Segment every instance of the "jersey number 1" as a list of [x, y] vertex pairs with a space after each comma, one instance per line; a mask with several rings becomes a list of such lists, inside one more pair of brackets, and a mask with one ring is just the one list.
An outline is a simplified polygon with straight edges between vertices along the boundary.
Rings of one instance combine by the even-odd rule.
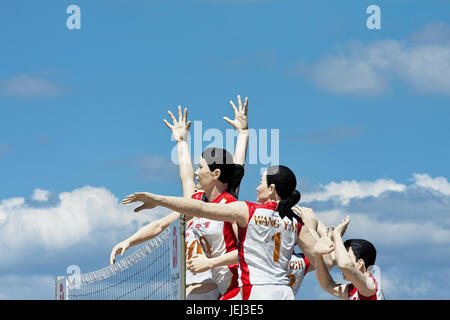
[[275, 243], [273, 257], [274, 262], [278, 262], [279, 261], [281, 242], [281, 232], [279, 232], [272, 236], [272, 241], [273, 239]]

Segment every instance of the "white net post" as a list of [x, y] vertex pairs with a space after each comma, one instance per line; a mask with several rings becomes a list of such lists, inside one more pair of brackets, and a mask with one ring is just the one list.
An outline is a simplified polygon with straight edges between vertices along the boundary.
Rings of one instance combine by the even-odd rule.
[[185, 237], [186, 223], [185, 215], [181, 213], [180, 218], [180, 228], [179, 232], [180, 238], [180, 260], [181, 264], [180, 269], [180, 279], [181, 291], [181, 295], [180, 299], [182, 300], [186, 300], [186, 242]]

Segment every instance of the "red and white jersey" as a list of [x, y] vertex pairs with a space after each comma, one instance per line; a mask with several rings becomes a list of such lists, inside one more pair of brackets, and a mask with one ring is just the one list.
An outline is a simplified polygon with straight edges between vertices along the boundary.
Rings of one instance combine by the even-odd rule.
[[249, 218], [247, 227], [239, 229], [239, 286], [260, 285], [284, 285], [288, 286], [290, 282], [287, 273], [294, 247], [296, 245], [298, 234], [301, 229], [301, 223], [294, 217], [292, 222], [288, 217], [281, 218], [278, 212], [276, 211], [277, 203], [269, 200], [266, 204], [259, 204], [246, 202], [249, 212]]
[[[194, 254], [203, 254], [202, 249], [193, 231], [193, 218], [188, 223], [185, 233], [186, 253], [186, 259], [190, 259]], [[208, 282], [213, 282], [212, 275], [210, 270], [194, 275], [190, 271], [186, 269], [186, 285], [197, 283]], [[199, 192], [192, 195], [190, 198], [200, 200], [205, 200], [204, 192]]]
[[311, 262], [307, 259], [303, 253], [294, 253], [291, 258], [287, 275], [290, 281], [289, 285], [292, 289], [295, 296], [296, 295], [303, 280], [308, 271]]
[[385, 300], [385, 298], [382, 289], [380, 288], [379, 287], [378, 283], [375, 278], [371, 275], [369, 275], [373, 280], [375, 284], [376, 288], [376, 291], [372, 296], [368, 297], [363, 296], [359, 294], [358, 290], [353, 284], [349, 284], [348, 289], [348, 293], [349, 295], [348, 300]]
[[[237, 250], [237, 239], [233, 231], [231, 222], [227, 222], [212, 220], [205, 218], [193, 217], [193, 231], [202, 248], [205, 255], [209, 258], [214, 258], [222, 255], [234, 250]], [[211, 269], [213, 279], [216, 283], [222, 295], [233, 289], [238, 287], [238, 264], [233, 265], [217, 267]], [[210, 203], [230, 203], [238, 200], [233, 196], [225, 191]]]

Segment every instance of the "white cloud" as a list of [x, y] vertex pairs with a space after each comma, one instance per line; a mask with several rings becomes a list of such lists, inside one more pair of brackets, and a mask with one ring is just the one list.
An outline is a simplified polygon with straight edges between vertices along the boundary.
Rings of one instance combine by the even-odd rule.
[[49, 191], [45, 190], [43, 190], [38, 188], [34, 190], [32, 197], [33, 200], [37, 201], [44, 202], [48, 201]]
[[309, 74], [317, 86], [327, 91], [340, 94], [351, 94], [369, 96], [374, 96], [379, 94], [385, 90], [387, 86], [386, 79], [375, 70], [371, 64], [363, 59], [344, 56], [330, 56], [318, 62], [310, 68]]
[[418, 186], [425, 188], [430, 188], [439, 192], [445, 195], [450, 195], [450, 184], [445, 177], [442, 177], [432, 178], [427, 174], [418, 174], [414, 173], [413, 176], [415, 180], [415, 184]]
[[308, 193], [302, 195], [302, 201], [306, 202], [319, 201], [326, 201], [332, 199], [338, 200], [343, 204], [348, 204], [349, 200], [353, 198], [363, 198], [371, 196], [377, 197], [384, 192], [389, 191], [395, 191], [400, 192], [405, 190], [406, 186], [402, 184], [399, 184], [392, 180], [380, 179], [374, 182], [364, 181], [359, 182], [354, 180], [352, 181], [332, 182], [326, 185], [320, 185], [321, 191]]
[[33, 299], [31, 300], [54, 299], [54, 293], [55, 277], [44, 275], [29, 275], [25, 276], [21, 275], [8, 275], [6, 276], [0, 276], [0, 300], [26, 300]]
[[[411, 85], [420, 92], [450, 94], [450, 41], [440, 41], [444, 37], [450, 40], [450, 25], [443, 23], [430, 27], [426, 27], [411, 37], [412, 41], [404, 40], [387, 40], [377, 41], [367, 45], [353, 42], [344, 46], [343, 52], [328, 55], [307, 68], [305, 74], [311, 78], [320, 88], [334, 93], [367, 96], [379, 95], [388, 89], [391, 79], [397, 78]], [[422, 41], [425, 36], [431, 41]]]
[[[382, 193], [391, 191], [396, 192], [402, 192], [406, 190], [407, 186], [403, 184], [400, 184], [390, 179], [379, 179], [375, 181], [350, 181], [332, 182], [326, 185], [319, 185], [319, 191], [311, 192], [302, 194], [302, 202], [306, 203], [316, 201], [323, 201], [334, 200], [344, 205], [347, 205], [351, 199], [360, 199], [368, 197], [379, 197]], [[423, 188], [429, 188], [439, 192], [446, 196], [450, 195], [450, 184], [445, 177], [439, 177], [433, 178], [426, 174], [420, 174], [414, 173], [413, 176], [415, 182], [414, 185]]]
[[140, 225], [160, 217], [168, 211], [162, 208], [146, 213], [135, 214], [130, 206], [123, 206], [111, 192], [104, 188], [98, 188], [86, 186], [69, 192], [64, 192], [59, 195], [60, 202], [53, 207], [39, 208], [30, 207], [23, 198], [4, 199], [0, 204], [0, 248], [0, 265], [11, 265], [38, 249], [47, 252], [64, 249], [77, 244], [93, 241], [103, 241], [109, 238], [115, 228], [126, 231], [128, 236], [135, 232], [136, 224]]
[[[380, 245], [393, 245], [398, 246], [417, 243], [418, 244], [450, 244], [450, 229], [439, 226], [436, 222], [428, 222], [424, 223], [411, 221], [399, 221], [397, 222], [388, 220], [388, 218], [376, 219], [364, 213], [352, 213], [349, 228], [351, 228], [353, 237], [365, 238]], [[343, 210], [341, 217], [345, 217], [346, 214]], [[341, 220], [335, 220], [335, 226]]]
[[[304, 201], [314, 202], [311, 206], [321, 208], [315, 210], [320, 220], [327, 225], [337, 225], [348, 213], [352, 219], [348, 230], [352, 230], [352, 236], [372, 239], [380, 244], [388, 246], [399, 246], [413, 243], [422, 244], [450, 245], [450, 228], [447, 203], [450, 195], [450, 184], [445, 177], [432, 178], [427, 174], [414, 174], [415, 183], [407, 186], [399, 184], [392, 180], [379, 179], [374, 182], [345, 181], [338, 183], [333, 182], [321, 187], [322, 191], [304, 194]], [[432, 189], [438, 192], [432, 199], [438, 199], [442, 206], [435, 207], [433, 202], [429, 201], [430, 194], [423, 189]], [[409, 211], [412, 206], [418, 208], [420, 215]], [[377, 200], [385, 192], [394, 192], [398, 195], [388, 194]], [[395, 210], [407, 210], [407, 212], [399, 212]], [[373, 200], [368, 201], [364, 199], [369, 197]], [[327, 200], [335, 200], [326, 204]], [[358, 205], [353, 205], [357, 199]]]

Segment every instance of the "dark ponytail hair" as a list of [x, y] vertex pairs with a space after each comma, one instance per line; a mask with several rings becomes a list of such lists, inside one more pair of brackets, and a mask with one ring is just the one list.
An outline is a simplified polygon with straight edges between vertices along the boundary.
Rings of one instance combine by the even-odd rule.
[[267, 171], [267, 185], [275, 184], [277, 194], [281, 197], [276, 210], [279, 212], [281, 218], [287, 217], [292, 220], [293, 217], [297, 217], [299, 219], [297, 215], [292, 211], [292, 207], [297, 204], [300, 200], [301, 196], [300, 192], [296, 189], [297, 183], [296, 178], [293, 172], [288, 167], [280, 165], [275, 166], [271, 166]]
[[213, 147], [205, 149], [202, 153], [202, 157], [208, 165], [209, 169], [212, 171], [219, 169], [221, 173], [219, 177], [219, 181], [223, 183], [227, 183], [228, 187], [226, 191], [233, 196], [237, 198], [236, 190], [239, 186], [244, 175], [244, 168], [242, 165], [234, 164], [232, 155], [227, 150], [220, 148], [211, 148]]

